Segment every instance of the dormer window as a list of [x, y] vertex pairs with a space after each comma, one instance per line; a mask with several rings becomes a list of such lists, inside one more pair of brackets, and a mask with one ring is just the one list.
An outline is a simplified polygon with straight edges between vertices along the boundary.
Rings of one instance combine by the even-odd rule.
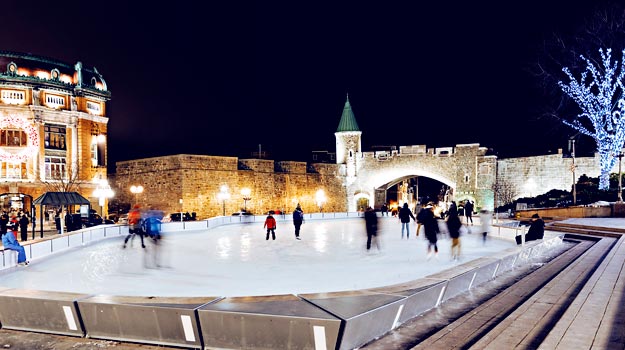
[[46, 94], [46, 105], [51, 108], [60, 108], [65, 106], [65, 98], [62, 96], [56, 95]]
[[1, 98], [3, 103], [8, 104], [20, 105], [25, 103], [25, 93], [24, 91], [14, 90], [2, 90], [1, 94]]
[[100, 103], [89, 101], [87, 101], [86, 105], [89, 113], [98, 115], [101, 114], [101, 108]]

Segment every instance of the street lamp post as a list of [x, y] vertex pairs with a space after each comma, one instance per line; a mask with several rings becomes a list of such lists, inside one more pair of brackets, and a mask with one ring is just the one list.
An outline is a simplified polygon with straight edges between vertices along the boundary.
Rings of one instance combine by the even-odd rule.
[[244, 201], [244, 211], [247, 212], [247, 209], [246, 205], [247, 201], [251, 200], [251, 190], [248, 188], [242, 188], [241, 191], [242, 198]]
[[104, 213], [105, 200], [114, 197], [114, 192], [111, 188], [107, 180], [103, 179], [99, 179], [97, 183], [98, 185], [96, 189], [93, 193], [93, 195], [99, 198], [99, 204], [101, 207], [101, 215], [104, 219]]
[[225, 216], [225, 201], [228, 199], [230, 199], [230, 195], [228, 187], [226, 185], [222, 185], [218, 194], [218, 199], [222, 201], [223, 209], [223, 216]]
[[134, 194], [135, 204], [138, 204], [137, 198], [138, 194], [142, 193], [144, 189], [143, 186], [139, 185], [138, 186], [132, 185], [130, 188], [131, 193], [133, 193]]

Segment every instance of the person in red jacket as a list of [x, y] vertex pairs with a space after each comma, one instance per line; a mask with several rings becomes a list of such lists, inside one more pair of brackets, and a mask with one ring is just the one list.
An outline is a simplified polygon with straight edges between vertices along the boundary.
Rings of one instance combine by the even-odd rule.
[[135, 205], [134, 207], [128, 214], [129, 234], [125, 237], [123, 248], [125, 248], [128, 241], [130, 238], [131, 246], [135, 235], [140, 235], [142, 248], [146, 248], [143, 237], [144, 233], [142, 229], [142, 217], [140, 207], [139, 205]]
[[270, 214], [269, 214], [266, 219], [263, 227], [267, 229], [266, 240], [269, 240], [269, 236], [270, 232], [271, 232], [273, 240], [275, 240], [275, 231], [276, 227], [277, 227], [275, 218]]

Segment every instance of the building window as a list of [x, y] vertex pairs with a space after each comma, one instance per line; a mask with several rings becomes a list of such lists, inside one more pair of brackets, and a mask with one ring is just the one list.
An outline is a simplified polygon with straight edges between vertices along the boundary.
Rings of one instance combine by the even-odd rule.
[[65, 106], [65, 98], [61, 96], [55, 95], [46, 94], [46, 105], [51, 108], [60, 108]]
[[66, 150], [66, 128], [62, 126], [45, 125], [44, 129], [45, 133], [44, 139], [45, 149], [53, 149]]
[[9, 90], [2, 90], [1, 95], [2, 102], [6, 104], [24, 104], [25, 102], [25, 94], [23, 91]]
[[2, 162], [0, 165], [1, 167], [0, 172], [0, 176], [5, 179], [21, 179], [25, 176], [22, 175], [25, 174], [25, 163], [16, 163]]
[[64, 157], [46, 156], [45, 159], [45, 178], [48, 180], [52, 180], [56, 179], [57, 180], [66, 178], [66, 161]]
[[481, 164], [479, 165], [479, 169], [478, 171], [480, 175], [490, 175], [491, 173], [491, 168], [490, 164]]
[[26, 134], [23, 130], [19, 129], [2, 129], [0, 132], [0, 146], [21, 147], [27, 147], [27, 138]]
[[90, 149], [91, 157], [92, 167], [97, 167], [98, 165], [98, 148], [97, 137], [93, 137]]
[[99, 115], [101, 112], [100, 104], [95, 102], [87, 101], [87, 109], [91, 114], [95, 114]]

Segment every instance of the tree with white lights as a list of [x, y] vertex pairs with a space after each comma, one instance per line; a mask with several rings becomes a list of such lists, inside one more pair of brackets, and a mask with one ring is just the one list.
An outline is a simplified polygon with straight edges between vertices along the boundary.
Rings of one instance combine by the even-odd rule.
[[[586, 68], [582, 73], [580, 79], [576, 79], [566, 66], [563, 70], [570, 80], [568, 84], [559, 81], [558, 83], [564, 93], [571, 97], [582, 110], [571, 123], [563, 119], [564, 124], [568, 125], [595, 140], [600, 158], [600, 176], [599, 189], [605, 190], [609, 189], [609, 174], [616, 161], [616, 157], [621, 151], [625, 138], [625, 107], [623, 78], [625, 77], [625, 71], [621, 63], [619, 70], [618, 61], [611, 63], [611, 49], [599, 49], [602, 67], [598, 67], [589, 59], [581, 55], [581, 59], [586, 62]], [[625, 49], [621, 56], [625, 59]]]

